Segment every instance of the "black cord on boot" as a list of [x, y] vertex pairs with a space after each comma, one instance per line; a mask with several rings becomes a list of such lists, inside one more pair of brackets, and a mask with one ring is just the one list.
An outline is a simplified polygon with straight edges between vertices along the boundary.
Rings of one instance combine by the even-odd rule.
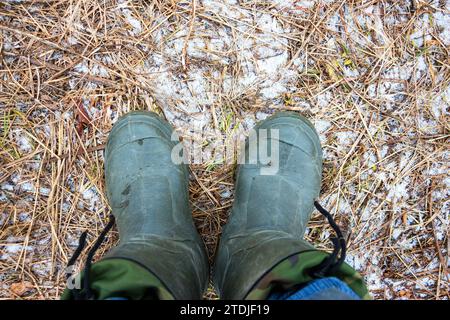
[[85, 299], [89, 299], [94, 298], [90, 286], [90, 271], [92, 263], [93, 258], [96, 252], [103, 242], [107, 234], [113, 226], [115, 222], [115, 217], [111, 214], [109, 218], [109, 221], [97, 239], [95, 243], [91, 249], [88, 253], [84, 270], [84, 279], [83, 283], [84, 283], [83, 287], [84, 289]]
[[[67, 265], [67, 268], [72, 267], [75, 263], [79, 256], [83, 250], [86, 244], [86, 240], [88, 233], [87, 231], [84, 231], [81, 235], [79, 239], [78, 246], [77, 248], [70, 259]], [[80, 299], [80, 294], [78, 289], [72, 289], [72, 293], [74, 297], [75, 301]], [[73, 274], [72, 270], [69, 274], [68, 272], [66, 278], [68, 281], [69, 279]]]
[[[84, 231], [81, 235], [79, 239], [78, 246], [77, 248], [70, 259], [69, 258], [68, 267], [73, 266], [76, 261], [84, 248], [86, 244], [86, 240], [88, 232], [86, 231]], [[73, 274], [69, 273], [67, 275], [67, 279]]]
[[[79, 290], [77, 289], [73, 289], [72, 292], [75, 300], [84, 299], [89, 299], [93, 298], [93, 294], [91, 290], [90, 283], [90, 272], [93, 258], [96, 252], [103, 242], [107, 234], [111, 229], [115, 222], [115, 217], [111, 214], [109, 217], [109, 222], [102, 231], [93, 246], [89, 251], [87, 257], [84, 269], [83, 284], [83, 288]], [[73, 255], [69, 261], [68, 266], [72, 266], [80, 255], [86, 244], [87, 231], [84, 231], [80, 237], [79, 244], [76, 250]], [[80, 294], [82, 289], [84, 289], [84, 293]], [[70, 275], [68, 273], [68, 278]]]
[[[334, 247], [333, 253], [331, 254], [318, 265], [310, 270], [311, 274], [315, 277], [322, 278], [329, 274], [331, 274], [338, 270], [338, 269], [343, 263], [345, 259], [346, 253], [346, 242], [340, 229], [329, 212], [325, 209], [316, 201], [314, 201], [314, 205], [321, 214], [326, 217], [329, 223], [335, 232], [338, 238], [330, 238], [333, 243]], [[340, 251], [340, 256], [338, 259], [337, 257]]]

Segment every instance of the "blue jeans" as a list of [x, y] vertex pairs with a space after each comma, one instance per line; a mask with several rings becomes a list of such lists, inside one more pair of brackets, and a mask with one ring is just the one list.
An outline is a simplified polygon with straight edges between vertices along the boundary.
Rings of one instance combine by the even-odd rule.
[[279, 293], [274, 293], [269, 296], [269, 300], [360, 300], [359, 296], [346, 284], [340, 280], [334, 277], [330, 277], [312, 281], [302, 288], [296, 291]]

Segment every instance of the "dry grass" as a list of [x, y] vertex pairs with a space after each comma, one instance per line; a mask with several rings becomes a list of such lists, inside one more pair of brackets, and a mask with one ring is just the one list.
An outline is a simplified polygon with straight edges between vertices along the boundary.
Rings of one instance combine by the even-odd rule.
[[[247, 130], [258, 120], [279, 109], [300, 111], [315, 123], [321, 136], [325, 155], [322, 200], [346, 231], [349, 242], [349, 262], [364, 275], [375, 298], [449, 299], [448, 264], [448, 167], [449, 163], [448, 136], [449, 47], [435, 14], [449, 15], [449, 1], [317, 1], [310, 6], [301, 1], [284, 9], [268, 1], [242, 1], [234, 6], [245, 12], [245, 20], [215, 11], [203, 1], [25, 0], [0, 2], [0, 297], [18, 299], [57, 299], [64, 288], [64, 268], [83, 230], [90, 230], [90, 245], [105, 224], [109, 209], [104, 193], [102, 149], [108, 133], [118, 116], [134, 109], [153, 110], [166, 117], [187, 140], [192, 126], [200, 126], [209, 137], [230, 135], [237, 126]], [[232, 204], [234, 166], [213, 159], [202, 164], [193, 165], [190, 190], [194, 219], [212, 258], [223, 225]], [[258, 65], [267, 50], [286, 56], [279, 72], [266, 71], [273, 79], [267, 85], [263, 67], [252, 71], [257, 77], [250, 85], [239, 84], [237, 79], [244, 79], [249, 65]], [[329, 249], [329, 228], [321, 217], [314, 215], [306, 236], [321, 249]], [[264, 31], [258, 20], [263, 15], [288, 32]], [[273, 98], [265, 96], [262, 89], [275, 87], [280, 80], [285, 90]], [[230, 41], [215, 47], [211, 32], [224, 32]], [[117, 241], [117, 232], [113, 232], [99, 252], [99, 257]], [[417, 30], [423, 30], [424, 40], [418, 44], [410, 39]], [[250, 48], [241, 49], [242, 41], [250, 41]], [[173, 95], [164, 93], [165, 85], [173, 89]], [[158, 54], [166, 58], [162, 64], [157, 62]], [[205, 82], [192, 80], [199, 73]], [[176, 80], [165, 84], [165, 76]], [[216, 296], [210, 289], [207, 297]]]

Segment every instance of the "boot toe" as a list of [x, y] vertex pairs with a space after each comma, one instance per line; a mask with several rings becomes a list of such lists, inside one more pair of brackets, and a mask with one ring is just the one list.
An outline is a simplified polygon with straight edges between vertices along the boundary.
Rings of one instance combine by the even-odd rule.
[[265, 129], [269, 130], [274, 129], [278, 130], [279, 140], [280, 144], [285, 144], [291, 147], [294, 147], [301, 150], [310, 156], [316, 158], [321, 159], [322, 155], [322, 151], [319, 137], [314, 127], [309, 120], [299, 114], [292, 112], [278, 112], [273, 116], [261, 122], [255, 129]]
[[[299, 173], [308, 176], [308, 172], [312, 170], [316, 173], [321, 173], [322, 161], [322, 151], [318, 134], [311, 123], [305, 118], [297, 113], [289, 112], [280, 112], [260, 123], [255, 128], [257, 134], [261, 136], [261, 129], [268, 130], [267, 134], [270, 142], [270, 150], [268, 146], [267, 153], [272, 153], [274, 147], [278, 150], [278, 168], [286, 173]], [[278, 142], [278, 146], [273, 146], [274, 141]], [[270, 131], [275, 129], [277, 132]]]
[[169, 124], [165, 122], [156, 114], [152, 112], [136, 111], [135, 112], [131, 112], [121, 117], [113, 127], [108, 138], [106, 149], [106, 155], [112, 153], [115, 149], [127, 144], [132, 143], [142, 145], [146, 139], [158, 139], [171, 144], [171, 135], [173, 130]]

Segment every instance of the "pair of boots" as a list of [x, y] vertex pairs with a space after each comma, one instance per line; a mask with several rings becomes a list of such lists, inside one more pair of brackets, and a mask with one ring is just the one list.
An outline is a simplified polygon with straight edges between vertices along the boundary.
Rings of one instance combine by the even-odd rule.
[[[88, 254], [86, 265], [81, 276], [69, 280], [63, 299], [107, 299], [117, 297], [129, 299], [201, 299], [208, 285], [209, 267], [203, 243], [193, 223], [188, 198], [188, 169], [186, 165], [173, 163], [171, 155], [177, 142], [171, 141], [172, 127], [156, 114], [149, 112], [131, 112], [119, 119], [109, 135], [105, 153], [106, 191], [114, 216]], [[300, 288], [312, 280], [325, 277], [335, 277], [344, 282], [361, 298], [368, 298], [368, 293], [360, 275], [343, 262], [345, 255], [345, 241], [331, 217], [315, 200], [320, 192], [322, 168], [322, 153], [318, 135], [310, 122], [296, 113], [280, 112], [255, 126], [256, 134], [262, 129], [278, 129], [278, 137], [266, 139], [270, 142], [277, 139], [279, 160], [277, 174], [261, 174], [262, 167], [271, 167], [271, 163], [247, 163], [238, 165], [234, 205], [219, 244], [212, 274], [214, 286], [222, 299], [265, 299], [275, 292], [287, 292]], [[302, 238], [315, 205], [329, 220], [339, 237], [333, 240], [336, 250], [331, 254], [319, 251]], [[115, 221], [118, 226], [120, 241], [103, 259], [91, 266], [91, 259]], [[82, 235], [80, 246], [68, 264], [73, 264], [84, 246], [86, 234]], [[245, 147], [245, 157], [250, 155]]]

